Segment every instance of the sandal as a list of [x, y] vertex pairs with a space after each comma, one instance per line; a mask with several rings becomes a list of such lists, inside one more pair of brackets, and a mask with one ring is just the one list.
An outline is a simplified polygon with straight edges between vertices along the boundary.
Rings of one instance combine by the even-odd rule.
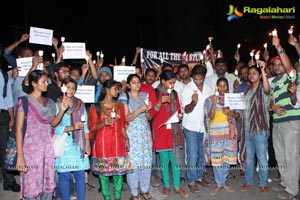
[[93, 190], [94, 188], [95, 190], [95, 185], [92, 185], [88, 183], [85, 183], [85, 188], [89, 191]]
[[226, 184], [224, 184], [221, 186], [229, 192], [234, 192], [235, 191], [234, 188]]
[[222, 188], [221, 186], [216, 186], [210, 193], [210, 195], [214, 196], [217, 195]]
[[147, 200], [151, 199], [152, 197], [150, 193], [148, 192], [140, 192], [140, 195], [142, 199]]

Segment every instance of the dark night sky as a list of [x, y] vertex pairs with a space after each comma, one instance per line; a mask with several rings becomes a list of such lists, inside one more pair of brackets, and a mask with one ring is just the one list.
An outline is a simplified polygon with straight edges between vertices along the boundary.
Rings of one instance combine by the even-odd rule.
[[[271, 38], [267, 35], [274, 27], [278, 28], [280, 37], [284, 45], [293, 56], [295, 52], [286, 41], [288, 37], [287, 30], [291, 25], [295, 26], [295, 36], [300, 34], [299, 6], [296, 5], [297, 0], [282, 0], [278, 1], [264, 0], [239, 1], [235, 0], [186, 0], [182, 1], [174, 0], [149, 0], [97, 1], [87, 0], [78, 2], [51, 0], [24, 0], [14, 1], [7, 1], [7, 6], [1, 5], [1, 11], [2, 15], [0, 31], [0, 42], [5, 46], [20, 38], [21, 34], [29, 31], [30, 26], [42, 28], [53, 29], [55, 37], [65, 36], [67, 42], [85, 42], [87, 48], [94, 53], [101, 49], [105, 55], [105, 64], [113, 63], [113, 58], [117, 57], [118, 63], [125, 54], [128, 64], [130, 64], [137, 46], [160, 51], [182, 52], [203, 50], [208, 43], [207, 37], [214, 36], [213, 44], [215, 49], [222, 49], [225, 56], [232, 58], [238, 42], [242, 44], [241, 53], [247, 58], [251, 49], [263, 49], [262, 44], [268, 42], [271, 47]], [[230, 23], [226, 21], [229, 3], [236, 6], [241, 10], [243, 6], [260, 7], [275, 6], [289, 7], [296, 6], [296, 20], [265, 20], [257, 19], [258, 15], [252, 14], [246, 14], [241, 18]], [[29, 44], [35, 49], [37, 45]]]

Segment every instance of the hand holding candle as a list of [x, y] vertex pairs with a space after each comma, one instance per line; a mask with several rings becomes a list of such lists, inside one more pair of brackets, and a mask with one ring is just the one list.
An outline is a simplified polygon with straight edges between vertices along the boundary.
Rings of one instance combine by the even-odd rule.
[[172, 91], [172, 88], [170, 84], [168, 90], [167, 88], [167, 93], [170, 95]]
[[40, 57], [43, 57], [44, 52], [41, 50], [39, 50], [38, 53]]
[[238, 78], [238, 71], [239, 70], [235, 69], [234, 73], [236, 77], [237, 80]]
[[267, 43], [263, 43], [265, 44], [263, 45], [265, 49], [266, 52], [267, 50]]
[[212, 43], [213, 37], [208, 37], [208, 39], [211, 46]]
[[111, 118], [112, 122], [111, 127], [113, 127], [113, 124], [116, 117], [116, 113], [113, 107], [111, 113]]
[[240, 42], [237, 46], [237, 50], [236, 51], [238, 52], [241, 46]]
[[294, 26], [291, 26], [289, 30], [288, 29], [288, 34], [289, 34], [291, 38], [293, 34], [293, 30]]
[[101, 50], [100, 57], [102, 60], [104, 57], [104, 55]]
[[82, 120], [80, 121], [84, 123], [86, 120], [85, 116], [86, 115], [82, 114], [80, 119]]
[[67, 89], [67, 88], [64, 83], [61, 88], [61, 90], [63, 94], [63, 100], [65, 100]]
[[250, 53], [250, 56], [253, 61], [254, 54], [254, 51], [253, 49]]
[[218, 98], [219, 94], [218, 87], [216, 87], [215, 92], [215, 96], [217, 96]]
[[277, 37], [278, 35], [277, 34], [277, 30], [275, 28], [272, 32], [272, 36], [275, 37], [273, 36]]

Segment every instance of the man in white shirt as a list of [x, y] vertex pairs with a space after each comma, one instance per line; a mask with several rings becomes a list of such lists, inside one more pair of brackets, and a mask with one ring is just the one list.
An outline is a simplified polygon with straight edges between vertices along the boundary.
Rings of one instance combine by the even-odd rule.
[[200, 183], [202, 186], [209, 187], [210, 185], [203, 177], [205, 169], [205, 153], [204, 142], [203, 142], [205, 130], [204, 111], [203, 111], [205, 99], [214, 94], [214, 90], [211, 88], [204, 82], [207, 70], [204, 66], [200, 65], [195, 65], [191, 71], [192, 81], [187, 85], [183, 88], [181, 95], [181, 102], [184, 109], [183, 121], [182, 122], [184, 132], [186, 148], [187, 168], [187, 174], [188, 184], [190, 188], [191, 192], [196, 193], [200, 192], [196, 183]]

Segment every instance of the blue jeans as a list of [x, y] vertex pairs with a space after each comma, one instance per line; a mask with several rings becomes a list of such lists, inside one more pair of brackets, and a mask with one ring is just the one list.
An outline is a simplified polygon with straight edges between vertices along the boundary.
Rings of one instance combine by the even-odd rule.
[[[58, 173], [59, 175], [59, 186], [63, 200], [69, 200], [70, 198], [70, 190], [69, 192], [70, 184], [71, 172], [64, 172], [62, 173]], [[75, 178], [77, 195], [77, 199], [80, 200], [84, 200], [85, 192], [85, 171], [83, 170], [79, 170], [81, 171], [74, 171], [72, 172]]]
[[259, 180], [259, 186], [265, 186], [267, 185], [268, 173], [268, 164], [267, 155], [268, 149], [267, 151], [268, 138], [269, 136], [265, 134], [255, 133], [253, 135], [251, 139], [250, 136], [250, 132], [246, 130], [245, 132], [246, 146], [246, 165], [245, 176], [245, 180], [247, 184], [253, 185], [253, 181], [254, 165], [255, 165], [254, 161], [255, 153], [258, 161], [259, 172], [258, 170]]
[[128, 185], [130, 189], [131, 195], [136, 196], [138, 196], [140, 188], [141, 192], [145, 193], [149, 191], [150, 186], [151, 170], [148, 168], [143, 168], [145, 169], [136, 168], [138, 169], [134, 169], [132, 173], [130, 173], [126, 174], [127, 180]]
[[190, 184], [194, 183], [197, 179], [201, 179], [203, 176], [205, 169], [205, 150], [203, 145], [203, 141], [204, 133], [202, 132], [198, 132], [189, 130], [185, 128], [183, 128], [185, 137], [186, 150], [187, 170], [187, 174], [188, 184]]
[[[55, 179], [56, 187], [55, 194], [56, 192], [55, 199], [62, 198], [61, 192], [59, 186], [59, 175], [57, 171], [55, 171]], [[74, 183], [73, 178], [74, 177], [70, 178], [69, 191], [70, 196], [74, 195]]]
[[160, 167], [159, 162], [159, 157], [157, 152], [153, 151], [152, 154], [152, 165], [151, 176], [156, 176], [160, 178], [162, 178]]
[[216, 186], [223, 186], [221, 185], [225, 184], [228, 174], [229, 174], [230, 166], [228, 163], [224, 162], [223, 162], [221, 166], [213, 166], [214, 175], [216, 184], [218, 185]]

